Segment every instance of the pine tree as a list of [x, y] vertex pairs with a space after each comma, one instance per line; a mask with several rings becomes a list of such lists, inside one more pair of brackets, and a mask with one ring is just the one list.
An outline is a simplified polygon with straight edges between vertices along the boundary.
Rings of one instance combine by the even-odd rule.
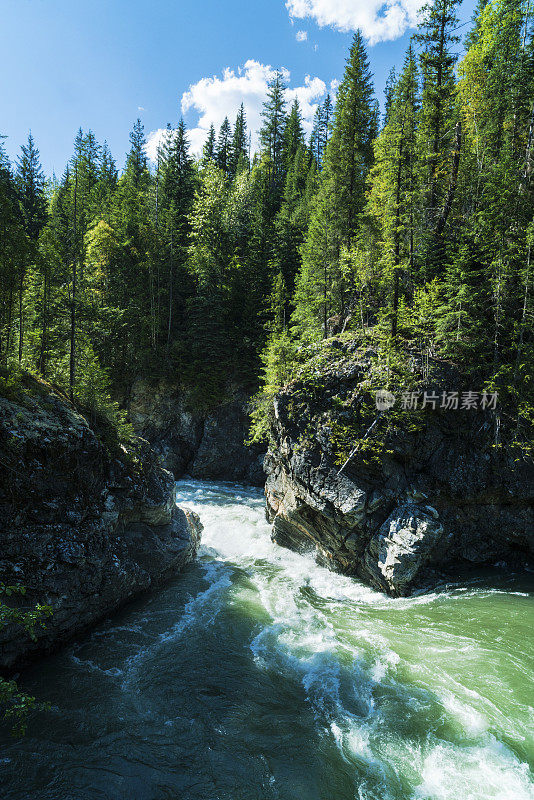
[[0, 352], [5, 362], [10, 358], [14, 335], [13, 324], [16, 317], [14, 302], [17, 290], [20, 285], [20, 276], [24, 274], [28, 244], [28, 239], [24, 229], [24, 224], [15, 179], [2, 141], [4, 137], [0, 137], [0, 324]]
[[35, 260], [37, 239], [47, 219], [47, 201], [45, 193], [45, 183], [38, 150], [30, 131], [27, 144], [22, 146], [15, 177], [22, 213], [23, 223], [25, 231], [31, 245], [26, 255], [20, 262], [18, 288], [19, 309], [18, 307], [19, 325], [18, 360], [22, 362], [24, 342], [24, 318], [23, 303], [24, 283], [32, 260]]
[[232, 156], [232, 132], [228, 117], [225, 117], [220, 129], [216, 149], [216, 164], [228, 178], [230, 175], [230, 171]]
[[129, 137], [130, 145], [130, 150], [127, 157], [125, 173], [130, 177], [133, 186], [138, 187], [144, 181], [146, 184], [146, 177], [148, 169], [148, 165], [146, 153], [146, 142], [143, 125], [140, 118], [137, 118]]
[[392, 67], [389, 73], [386, 83], [384, 93], [385, 102], [384, 105], [384, 110], [383, 125], [385, 126], [388, 122], [395, 88], [397, 80], [395, 67]]
[[294, 318], [297, 329], [307, 336], [328, 336], [330, 316], [337, 317], [338, 323], [342, 328], [354, 297], [354, 288], [345, 284], [341, 262], [342, 250], [350, 250], [357, 231], [365, 202], [373, 156], [372, 144], [378, 128], [377, 110], [374, 102], [370, 71], [363, 40], [359, 32], [355, 35], [350, 51], [343, 80], [340, 84], [330, 139], [327, 146], [318, 194], [312, 209], [307, 237], [302, 249], [302, 267], [297, 280]]
[[326, 154], [326, 168], [329, 178], [333, 183], [333, 190], [339, 200], [336, 212], [337, 233], [340, 239], [340, 244], [350, 249], [351, 244], [358, 225], [358, 219], [365, 202], [369, 171], [373, 161], [373, 149], [372, 144], [377, 132], [378, 123], [373, 95], [372, 81], [366, 52], [361, 33], [356, 32], [347, 62], [344, 77], [339, 87], [331, 137]]
[[233, 180], [239, 172], [248, 167], [247, 138], [247, 126], [245, 112], [243, 102], [238, 112], [235, 125], [231, 144], [230, 167], [230, 176]]
[[375, 143], [375, 163], [371, 175], [372, 187], [367, 211], [374, 220], [379, 239], [380, 259], [385, 281], [391, 284], [391, 337], [396, 340], [398, 311], [404, 282], [409, 287], [414, 281], [415, 240], [417, 216], [416, 205], [417, 196], [418, 148], [417, 136], [420, 121], [417, 68], [413, 49], [410, 44], [404, 63], [403, 69], [394, 87], [392, 87], [387, 121]]
[[322, 167], [324, 156], [328, 142], [333, 112], [333, 107], [330, 95], [328, 93], [323, 104], [319, 105], [315, 114], [312, 132], [310, 140], [310, 149], [319, 169]]
[[449, 163], [454, 145], [454, 131], [457, 120], [455, 113], [455, 91], [454, 66], [458, 58], [453, 48], [459, 42], [459, 38], [454, 31], [458, 28], [456, 9], [461, 0], [436, 0], [432, 3], [425, 5], [421, 12], [420, 32], [415, 36], [415, 40], [423, 47], [420, 57], [423, 82], [421, 135], [427, 154], [427, 188], [426, 211], [427, 224], [433, 229], [437, 226], [440, 205], [443, 199], [446, 184], [438, 177], [449, 170]]
[[302, 124], [302, 118], [297, 97], [293, 103], [288, 117], [286, 127], [284, 133], [284, 153], [286, 174], [293, 164], [297, 153], [300, 147], [304, 146], [304, 136]]
[[202, 159], [201, 161], [204, 166], [211, 162], [215, 162], [216, 158], [216, 136], [215, 129], [212, 123], [205, 143], [203, 147], [202, 155]]
[[263, 124], [260, 130], [260, 140], [268, 168], [271, 202], [273, 209], [278, 210], [285, 177], [285, 133], [287, 122], [285, 94], [286, 86], [282, 72], [278, 70], [273, 79], [269, 82], [267, 97], [263, 107], [262, 114]]
[[180, 316], [183, 312], [185, 298], [178, 293], [177, 275], [184, 272], [187, 258], [190, 229], [190, 222], [189, 218], [195, 193], [196, 181], [195, 169], [190, 154], [185, 123], [182, 119], [168, 143], [162, 179], [161, 203], [165, 219], [167, 275], [167, 317], [166, 321], [165, 350], [168, 358], [173, 338], [173, 329], [180, 324]]
[[36, 241], [46, 221], [47, 215], [47, 201], [45, 193], [45, 182], [44, 175], [40, 161], [39, 151], [30, 131], [26, 145], [22, 145], [15, 178], [20, 199], [26, 231], [31, 240]]

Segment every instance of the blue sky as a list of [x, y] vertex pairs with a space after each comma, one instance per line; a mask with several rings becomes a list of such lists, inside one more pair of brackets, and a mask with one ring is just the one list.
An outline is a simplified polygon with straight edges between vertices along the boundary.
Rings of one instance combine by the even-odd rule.
[[[390, 0], [388, 13], [380, 0], [171, 0], [91, 0], [0, 0], [2, 27], [0, 33], [0, 133], [8, 135], [5, 144], [10, 157], [15, 157], [30, 128], [37, 142], [46, 172], [61, 174], [72, 151], [72, 144], [78, 127], [93, 129], [99, 141], [106, 139], [119, 166], [123, 164], [131, 125], [139, 115], [154, 145], [158, 130], [177, 122], [182, 112], [191, 131], [191, 143], [198, 150], [210, 121], [218, 125], [227, 112], [232, 122], [242, 94], [252, 127], [257, 125], [266, 82], [275, 67], [287, 69], [288, 97], [298, 96], [308, 121], [325, 91], [341, 77], [353, 30], [360, 26], [366, 36], [377, 93], [380, 99], [390, 67], [401, 63], [421, 0]], [[475, 0], [464, 0], [460, 13], [462, 23], [471, 17]]]

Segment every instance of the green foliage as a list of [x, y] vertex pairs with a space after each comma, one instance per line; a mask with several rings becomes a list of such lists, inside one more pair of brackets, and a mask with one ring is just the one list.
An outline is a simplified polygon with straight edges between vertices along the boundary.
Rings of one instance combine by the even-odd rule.
[[[263, 110], [259, 152], [251, 156], [244, 105], [232, 125], [225, 119], [218, 136], [212, 126], [198, 164], [191, 155], [184, 121], [166, 131], [153, 169], [147, 160], [143, 125], [135, 121], [124, 171], [119, 177], [111, 152], [89, 131], [78, 131], [71, 160], [60, 181], [45, 183], [36, 144], [30, 135], [14, 171], [0, 145], [0, 363], [13, 371], [15, 363], [57, 383], [119, 440], [131, 437], [123, 412], [110, 398], [125, 397], [138, 374], [179, 376], [184, 387], [206, 410], [218, 404], [231, 384], [259, 392], [253, 417], [253, 438], [266, 436], [273, 395], [318, 359], [334, 357], [332, 348], [320, 346], [332, 337], [352, 337], [387, 354], [384, 361], [441, 358], [455, 362], [466, 381], [496, 387], [504, 403], [499, 412], [510, 439], [526, 451], [532, 434], [534, 322], [531, 255], [534, 212], [532, 116], [534, 53], [531, 12], [523, 0], [492, 0], [479, 4], [459, 65], [457, 0], [435, 0], [423, 7], [415, 43], [388, 79], [385, 114], [381, 130], [364, 41], [358, 32], [353, 39], [335, 104], [329, 97], [317, 108], [311, 136], [307, 141], [298, 101], [289, 104], [282, 70], [270, 82]], [[0, 375], [1, 392], [16, 392], [16, 373]]]
[[[25, 734], [29, 714], [35, 710], [46, 710], [49, 706], [40, 702], [20, 689], [15, 680], [10, 680], [0, 677], [0, 713], [4, 722], [11, 727], [12, 734], [17, 737]], [[17, 606], [12, 606], [0, 601], [0, 630], [9, 625], [17, 625], [23, 627], [29, 636], [35, 641], [36, 637], [35, 626], [44, 626], [44, 619], [52, 614], [52, 609], [48, 606], [39, 604], [30, 610], [22, 610]], [[27, 590], [22, 586], [14, 585], [10, 586], [0, 583], [0, 597], [10, 598], [17, 595], [24, 596]]]

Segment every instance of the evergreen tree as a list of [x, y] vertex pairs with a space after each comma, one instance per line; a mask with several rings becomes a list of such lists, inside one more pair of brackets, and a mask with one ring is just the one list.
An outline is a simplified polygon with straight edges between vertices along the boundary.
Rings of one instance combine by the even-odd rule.
[[298, 151], [304, 144], [304, 136], [302, 124], [302, 118], [298, 99], [295, 99], [291, 108], [284, 133], [284, 152], [286, 176], [288, 170], [291, 169]]
[[294, 319], [297, 329], [308, 335], [328, 335], [330, 316], [337, 317], [338, 323], [342, 328], [354, 296], [354, 288], [345, 284], [342, 267], [342, 251], [351, 249], [365, 203], [370, 168], [373, 160], [373, 140], [377, 131], [378, 122], [368, 61], [360, 32], [355, 35], [350, 51], [343, 80], [339, 88], [331, 135], [327, 148], [317, 197], [313, 204], [308, 232], [302, 251], [302, 266], [297, 282]]
[[179, 293], [180, 283], [183, 291], [185, 283], [178, 280], [179, 276], [184, 277], [188, 251], [190, 228], [190, 215], [196, 187], [196, 175], [194, 165], [189, 153], [189, 146], [185, 123], [182, 119], [169, 141], [163, 170], [161, 198], [161, 203], [165, 220], [167, 283], [167, 294], [166, 303], [167, 311], [165, 344], [165, 351], [168, 358], [175, 328], [179, 329], [182, 323], [185, 298], [183, 292]]
[[287, 122], [285, 94], [286, 86], [282, 72], [278, 70], [273, 79], [269, 82], [267, 97], [263, 107], [262, 114], [263, 124], [260, 130], [260, 140], [268, 169], [271, 205], [274, 211], [278, 210], [285, 177], [285, 134]]
[[422, 103], [422, 122], [420, 128], [423, 146], [427, 153], [427, 183], [426, 220], [431, 230], [436, 227], [439, 214], [439, 207], [445, 192], [446, 184], [437, 177], [450, 170], [449, 164], [454, 144], [454, 131], [456, 122], [454, 66], [457, 60], [457, 55], [453, 49], [460, 39], [455, 32], [458, 26], [456, 8], [461, 0], [436, 0], [424, 6], [421, 12], [420, 32], [414, 38], [422, 47], [420, 58], [423, 82]]
[[397, 80], [395, 67], [392, 67], [389, 73], [384, 92], [385, 99], [383, 124], [386, 125], [388, 122], [395, 88]]
[[205, 167], [209, 162], [215, 162], [216, 158], [216, 135], [214, 126], [211, 124], [207, 139], [203, 147], [202, 156], [202, 163]]
[[229, 177], [231, 173], [232, 151], [232, 133], [230, 124], [228, 119], [226, 116], [220, 128], [216, 150], [216, 163], [220, 170], [221, 169], [225, 176]]
[[318, 107], [314, 117], [313, 127], [310, 142], [310, 149], [315, 160], [318, 168], [322, 168], [324, 156], [328, 142], [331, 122], [333, 113], [333, 107], [330, 95], [328, 93], [323, 104]]
[[21, 155], [18, 160], [17, 170], [15, 178], [22, 208], [25, 228], [27, 233], [31, 240], [36, 241], [46, 221], [47, 215], [47, 201], [45, 191], [45, 182], [44, 175], [40, 161], [39, 151], [30, 131], [27, 144], [21, 146]]
[[230, 165], [230, 176], [233, 178], [246, 167], [248, 168], [247, 137], [247, 127], [245, 111], [243, 103], [242, 103], [238, 112], [234, 129], [231, 146]]
[[378, 123], [369, 64], [361, 32], [356, 32], [347, 61], [344, 77], [339, 88], [332, 132], [326, 155], [327, 180], [332, 180], [333, 190], [338, 199], [336, 214], [337, 234], [340, 240], [339, 244], [350, 248], [365, 201], [369, 171], [373, 161], [373, 141], [377, 133]]
[[417, 69], [413, 49], [410, 44], [401, 74], [391, 92], [387, 121], [375, 143], [375, 164], [371, 174], [372, 186], [367, 212], [373, 217], [376, 231], [379, 237], [380, 260], [385, 282], [391, 284], [391, 334], [394, 341], [396, 337], [398, 312], [403, 286], [407, 288], [414, 282], [415, 241], [417, 218], [416, 214], [418, 160], [418, 129], [420, 121]]
[[125, 172], [129, 177], [133, 185], [137, 187], [144, 181], [146, 184], [146, 179], [148, 166], [146, 152], [146, 141], [144, 133], [144, 126], [138, 117], [129, 136], [130, 146], [130, 150], [127, 157]]

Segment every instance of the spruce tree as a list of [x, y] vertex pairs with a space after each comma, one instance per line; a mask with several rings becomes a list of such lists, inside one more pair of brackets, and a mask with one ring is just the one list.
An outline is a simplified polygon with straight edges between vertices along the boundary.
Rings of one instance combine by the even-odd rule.
[[376, 105], [373, 100], [373, 92], [369, 65], [362, 37], [359, 31], [354, 37], [347, 62], [343, 80], [340, 84], [330, 139], [326, 151], [317, 198], [313, 204], [307, 236], [302, 249], [302, 266], [297, 282], [294, 319], [297, 329], [309, 336], [327, 336], [329, 331], [329, 316], [337, 317], [338, 325], [342, 328], [354, 297], [354, 287], [345, 284], [341, 262], [342, 250], [350, 250], [358, 228], [368, 189], [369, 173], [373, 160], [373, 142], [378, 126]]
[[243, 102], [238, 112], [232, 138], [230, 160], [230, 177], [235, 178], [239, 171], [249, 166], [248, 165], [247, 140], [247, 126], [245, 112]]
[[131, 178], [133, 185], [137, 187], [145, 178], [147, 169], [146, 142], [144, 131], [144, 127], [139, 117], [135, 122], [129, 137], [130, 145], [130, 150], [127, 158], [126, 167], [126, 172]]
[[202, 157], [201, 162], [204, 167], [211, 162], [214, 162], [216, 159], [216, 134], [215, 129], [213, 124], [211, 124], [207, 138], [202, 151]]
[[385, 282], [390, 284], [391, 330], [392, 339], [396, 339], [398, 311], [404, 285], [410, 286], [415, 278], [414, 269], [417, 217], [418, 144], [417, 139], [420, 120], [420, 107], [416, 61], [412, 45], [410, 45], [404, 63], [403, 69], [395, 85], [391, 87], [390, 104], [387, 121], [375, 143], [375, 163], [371, 175], [372, 186], [367, 211], [374, 220], [379, 239], [380, 261]]
[[414, 39], [422, 48], [420, 57], [423, 82], [422, 105], [422, 123], [420, 129], [423, 146], [427, 153], [427, 163], [426, 178], [427, 183], [426, 216], [427, 223], [433, 230], [437, 223], [440, 205], [443, 199], [446, 184], [438, 178], [450, 169], [449, 163], [454, 144], [454, 129], [457, 121], [455, 111], [455, 90], [454, 67], [458, 57], [454, 49], [460, 39], [455, 32], [458, 26], [456, 9], [461, 0], [436, 0], [422, 8], [419, 32]]
[[230, 172], [232, 157], [232, 132], [228, 117], [225, 117], [220, 129], [216, 149], [216, 164], [228, 178], [230, 176]]
[[272, 208], [278, 210], [285, 178], [285, 133], [287, 122], [285, 92], [287, 88], [281, 71], [277, 71], [273, 79], [269, 82], [267, 96], [262, 112], [263, 125], [260, 131], [260, 140], [264, 156], [267, 163]]
[[40, 161], [39, 151], [30, 131], [27, 144], [21, 146], [21, 154], [18, 160], [16, 176], [16, 182], [20, 199], [26, 231], [31, 240], [36, 241], [46, 221], [47, 215], [47, 201], [45, 193], [45, 182], [44, 175]]

